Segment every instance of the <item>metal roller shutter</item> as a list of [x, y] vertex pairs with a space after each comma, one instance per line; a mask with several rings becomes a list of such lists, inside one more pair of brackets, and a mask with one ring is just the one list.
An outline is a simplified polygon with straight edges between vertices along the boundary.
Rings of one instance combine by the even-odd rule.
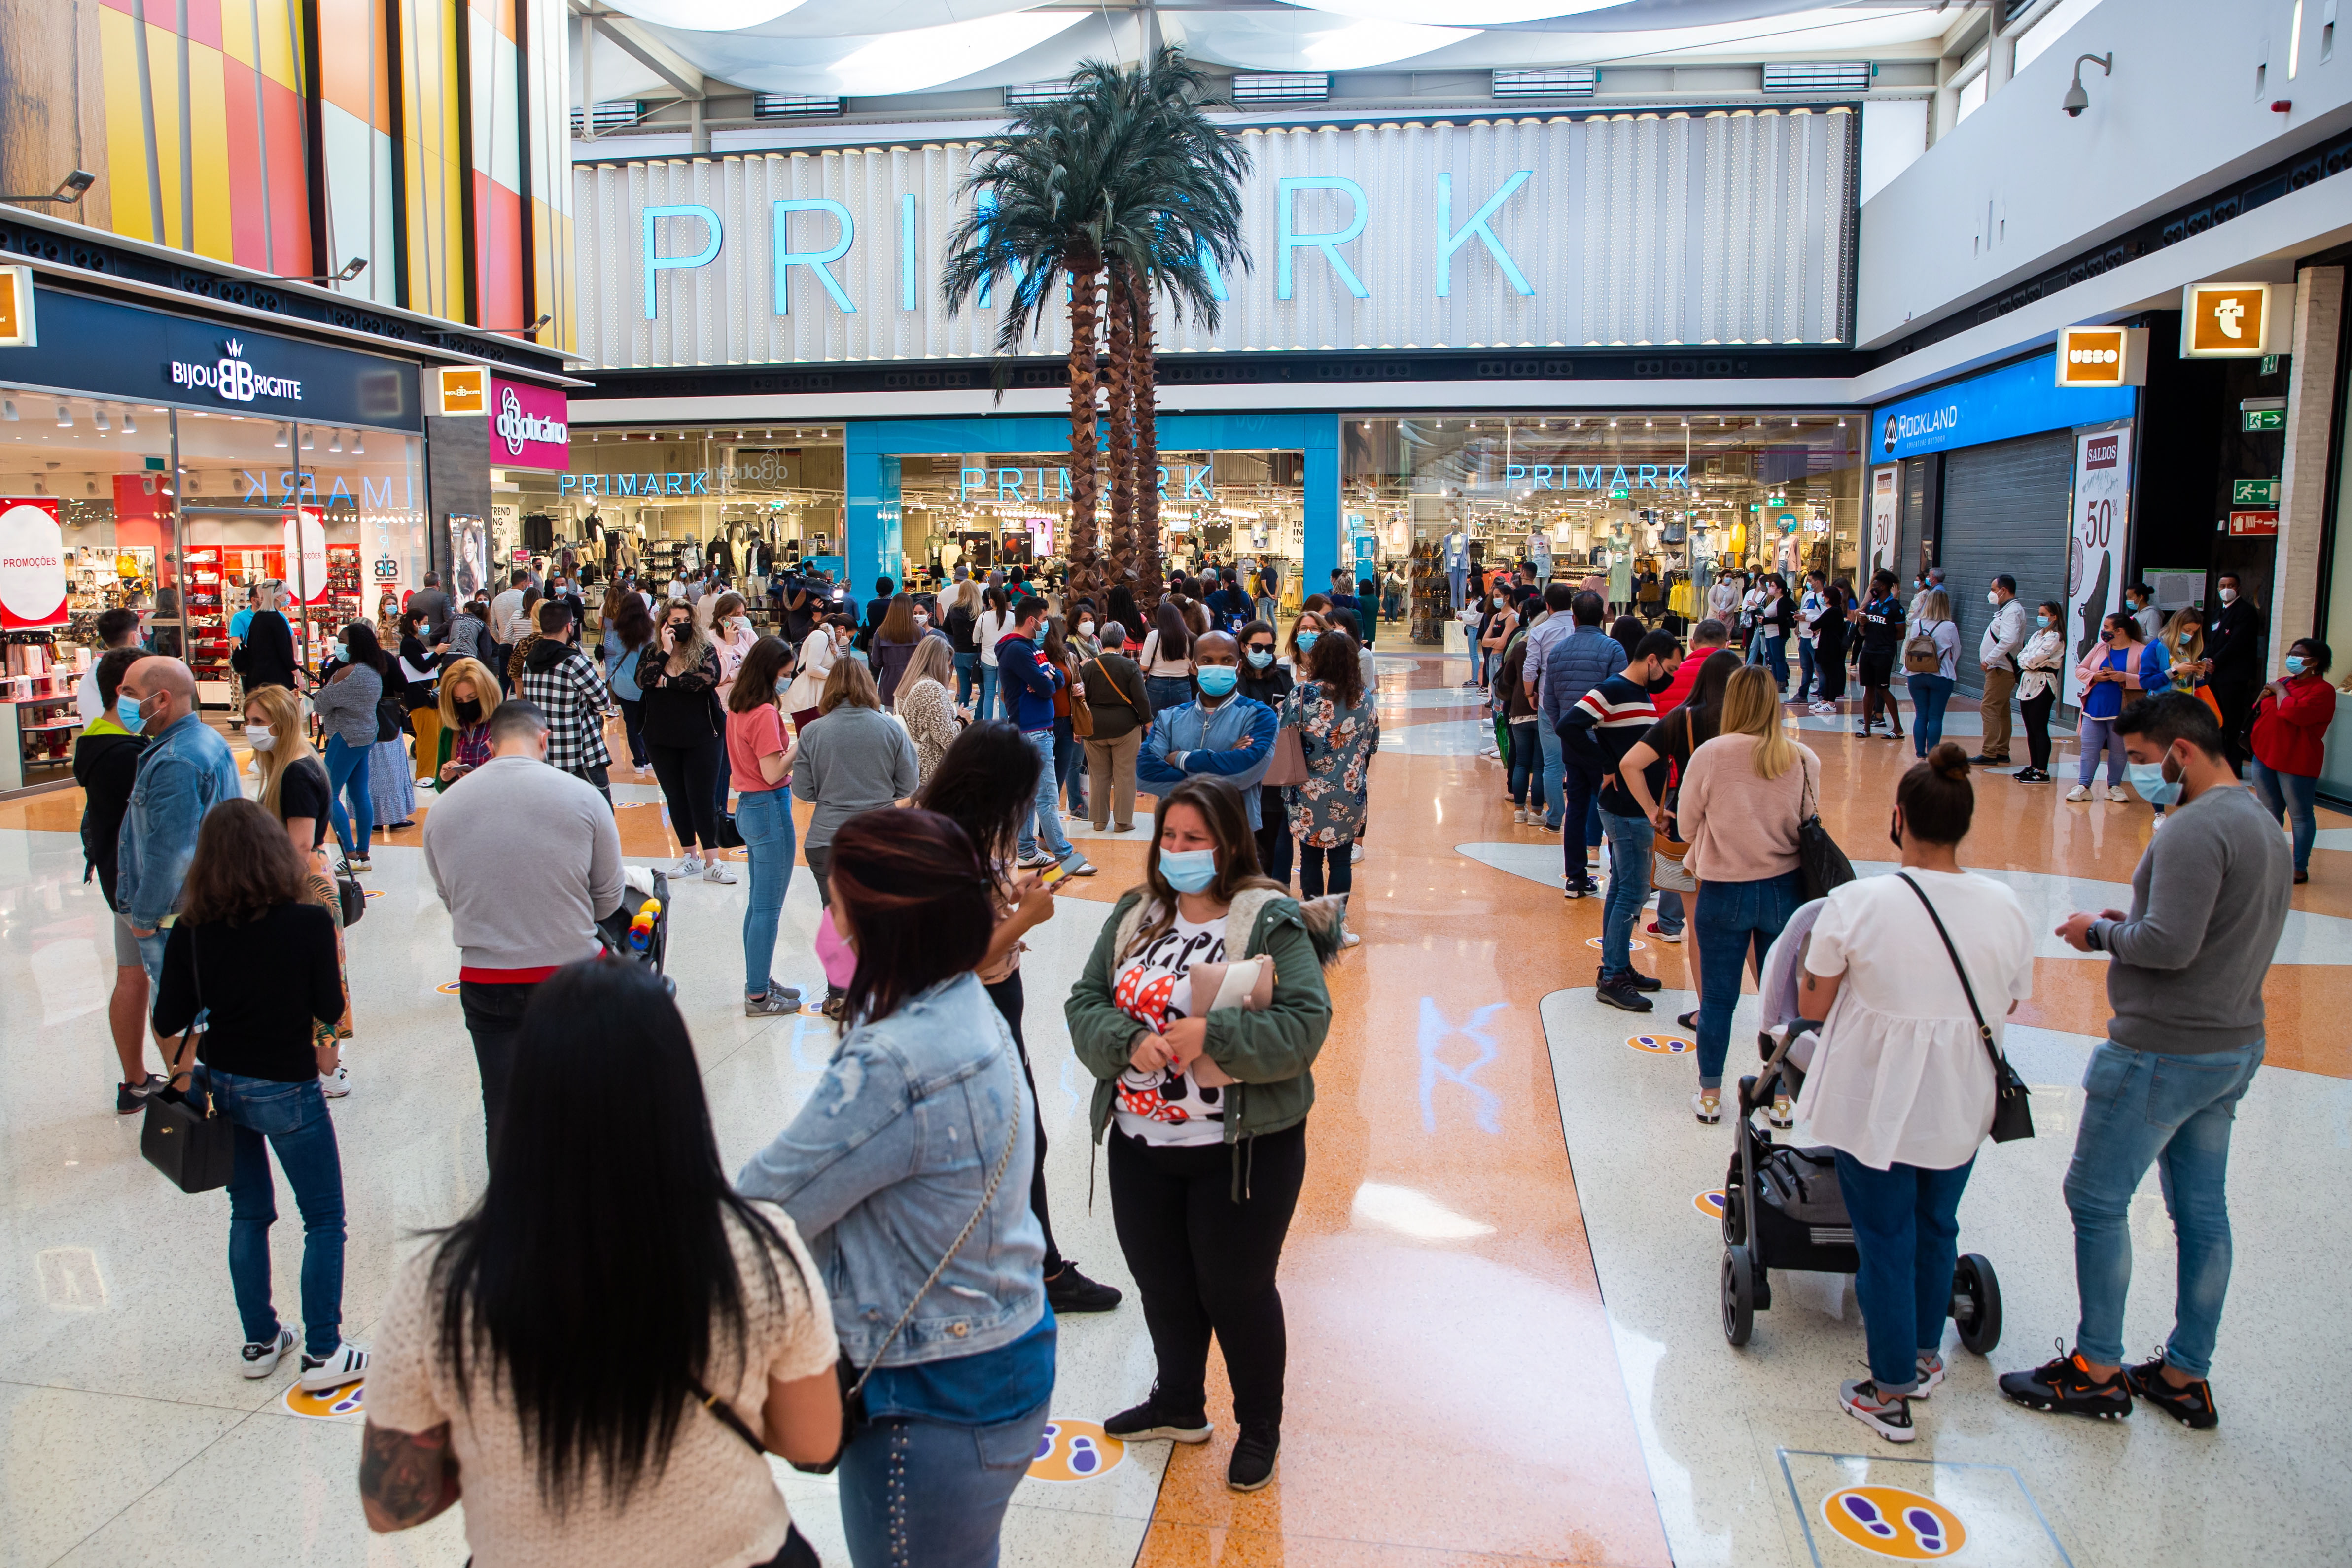
[[1938, 558], [1961, 633], [1957, 691], [1980, 700], [1983, 682], [1976, 653], [1992, 611], [1986, 597], [1991, 577], [2004, 571], [2012, 575], [2031, 628], [2033, 606], [2046, 598], [2065, 601], [2074, 444], [2071, 434], [2063, 431], [1952, 451], [1946, 457]]

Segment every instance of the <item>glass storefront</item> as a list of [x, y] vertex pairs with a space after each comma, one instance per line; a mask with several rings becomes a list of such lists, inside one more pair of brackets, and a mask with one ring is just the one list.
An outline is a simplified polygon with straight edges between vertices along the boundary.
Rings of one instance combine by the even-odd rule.
[[1459, 533], [1473, 570], [1528, 567], [1537, 576], [1605, 575], [1612, 606], [1696, 615], [1713, 577], [1738, 567], [1796, 575], [1816, 568], [1852, 580], [1859, 564], [1864, 526], [1860, 419], [1836, 410], [1759, 413], [1581, 410], [1550, 414], [1349, 416], [1343, 428], [1343, 559], [1364, 577], [1399, 568], [1411, 584], [1407, 611], [1416, 641], [1435, 642], [1453, 606], [1454, 585], [1446, 568], [1448, 540]]

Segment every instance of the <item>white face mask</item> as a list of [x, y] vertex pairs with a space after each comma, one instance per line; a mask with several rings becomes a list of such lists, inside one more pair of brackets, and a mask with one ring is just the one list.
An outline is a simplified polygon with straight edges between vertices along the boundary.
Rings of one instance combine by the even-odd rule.
[[270, 750], [274, 746], [274, 731], [268, 725], [247, 723], [244, 727], [244, 733], [250, 747], [258, 752]]
[[1096, 623], [1090, 620], [1079, 622], [1078, 630], [1080, 634], [1086, 636], [1092, 636], [1096, 629]]
[[2233, 603], [2238, 595], [2237, 590], [2225, 587], [2219, 590], [2219, 595], [2224, 605]]
[[1998, 608], [2001, 601], [1997, 591], [1989, 591], [1987, 597], [1989, 604]]

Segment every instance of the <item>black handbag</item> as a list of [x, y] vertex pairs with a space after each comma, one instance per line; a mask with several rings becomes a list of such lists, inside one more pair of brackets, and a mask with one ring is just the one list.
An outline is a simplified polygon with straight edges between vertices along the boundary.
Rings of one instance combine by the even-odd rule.
[[1996, 1084], [1996, 1103], [1990, 1136], [1999, 1144], [2034, 1136], [2029, 1100], [2029, 1091], [1996, 1044], [1978, 1002], [1963, 963], [1935, 907], [1918, 884], [1906, 874], [1896, 873], [1925, 905], [1958, 977], [1977, 1025], [1979, 1038], [1992, 1063]]
[[1804, 894], [1808, 901], [1826, 896], [1830, 892], [1856, 879], [1850, 861], [1821, 823], [1810, 779], [1805, 786], [1805, 803], [1801, 805], [1798, 847]]
[[733, 849], [744, 847], [745, 841], [739, 828], [734, 812], [722, 810], [717, 814], [715, 828], [716, 847], [722, 849]]
[[[231, 1177], [234, 1156], [234, 1125], [217, 1104], [210, 1087], [166, 1100], [163, 1091], [146, 1097], [141, 1137], [141, 1155], [184, 1192], [194, 1194], [224, 1187]], [[181, 1061], [193, 1062], [202, 1036], [192, 1030], [183, 1042]], [[201, 1011], [201, 986], [197, 995]]]
[[363, 915], [366, 904], [365, 890], [350, 868], [347, 859], [339, 859], [334, 873], [334, 882], [339, 905], [341, 925], [347, 929], [359, 922]]

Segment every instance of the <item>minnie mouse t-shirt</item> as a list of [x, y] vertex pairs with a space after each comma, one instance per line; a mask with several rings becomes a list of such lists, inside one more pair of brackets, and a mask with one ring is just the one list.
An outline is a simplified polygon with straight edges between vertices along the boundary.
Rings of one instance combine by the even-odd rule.
[[[1172, 926], [1120, 966], [1114, 986], [1113, 1001], [1126, 1015], [1159, 1034], [1170, 1021], [1188, 1016], [1179, 999], [1190, 999], [1189, 970], [1192, 965], [1225, 960], [1224, 919], [1199, 925], [1178, 916]], [[1150, 1144], [1174, 1145], [1204, 1145], [1223, 1141], [1222, 1089], [1200, 1085], [1180, 1069], [1156, 1069], [1146, 1073], [1129, 1066], [1118, 1078], [1116, 1093], [1116, 1124], [1119, 1130]]]

